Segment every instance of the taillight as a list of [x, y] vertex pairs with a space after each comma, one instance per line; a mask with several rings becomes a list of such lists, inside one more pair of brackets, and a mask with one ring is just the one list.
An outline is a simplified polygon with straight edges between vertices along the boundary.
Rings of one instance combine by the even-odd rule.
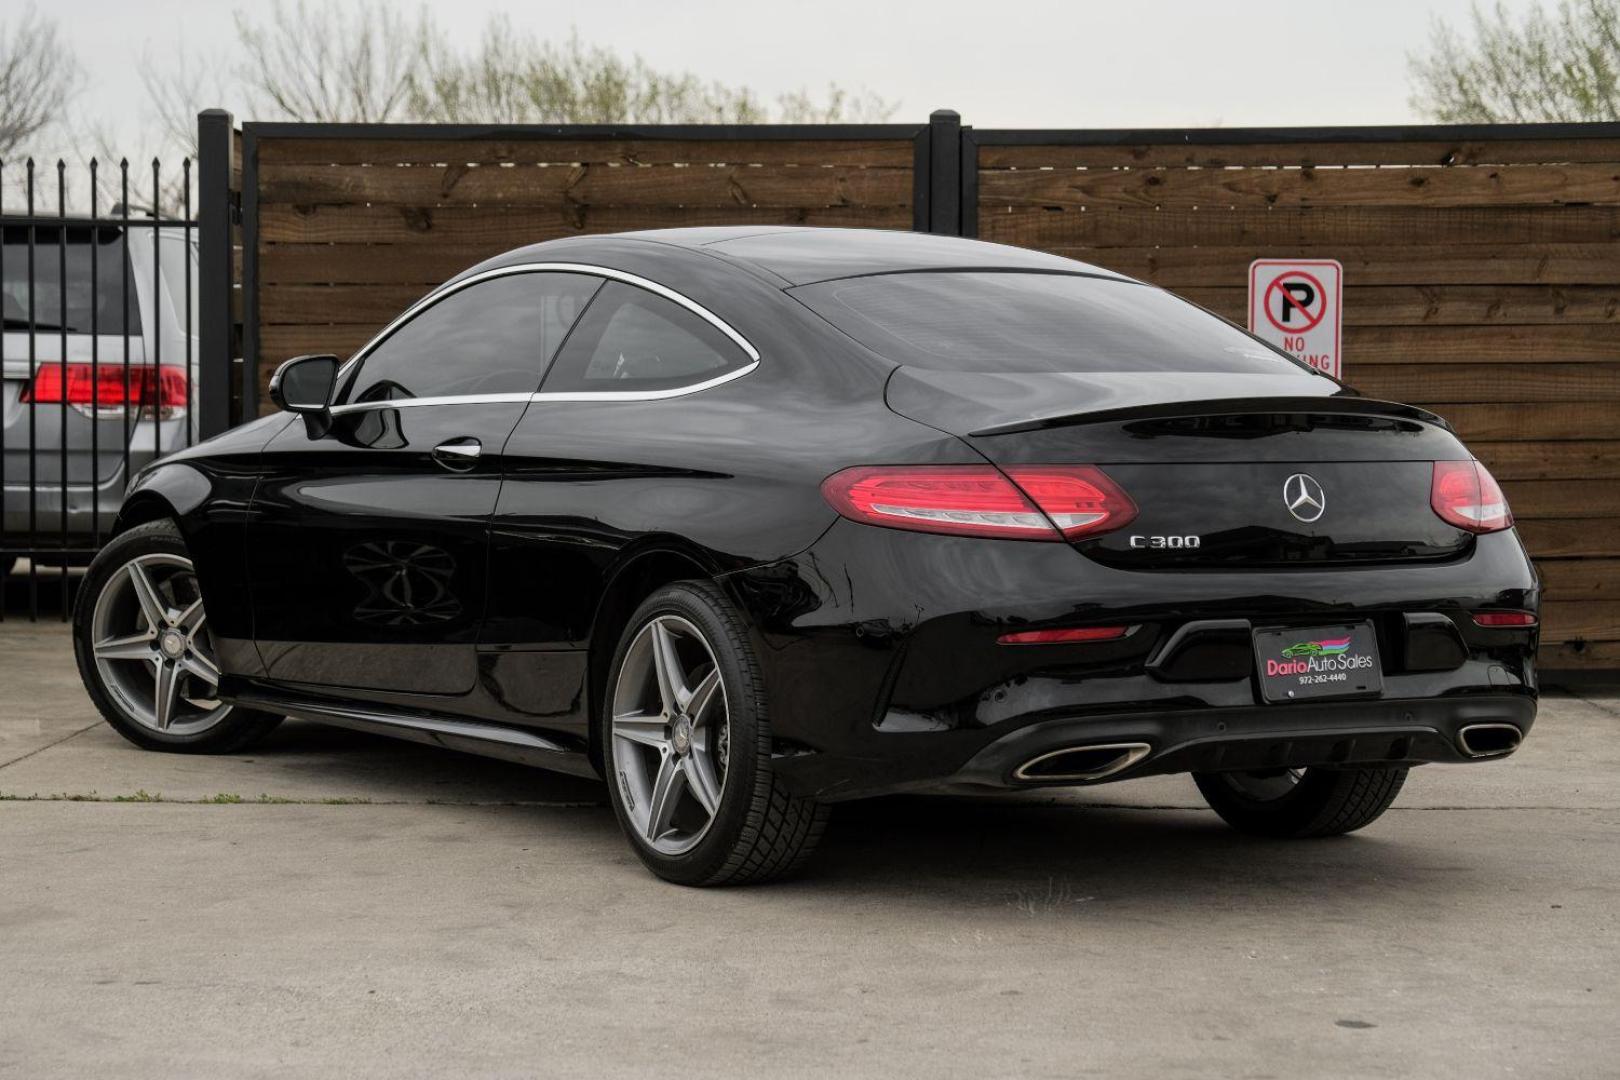
[[1052, 541], [1104, 532], [1122, 526], [1135, 516], [1136, 505], [1095, 466], [1024, 466], [1003, 470], [986, 466], [882, 466], [849, 468], [827, 478], [821, 487], [825, 498], [841, 515], [856, 521], [893, 528], [973, 536]]
[[1007, 469], [1008, 475], [1049, 517], [1068, 540], [1119, 529], [1137, 516], [1137, 507], [1125, 492], [1099, 469], [1093, 466], [1021, 466]]
[[143, 410], [158, 409], [165, 419], [188, 404], [186, 371], [178, 367], [111, 363], [96, 365], [79, 362], [39, 364], [31, 384], [23, 391], [22, 402], [36, 404], [66, 404], [87, 415], [104, 411], [117, 413], [130, 406]]
[[1538, 621], [1534, 613], [1523, 611], [1487, 611], [1474, 613], [1472, 617], [1476, 625], [1486, 628], [1526, 628], [1536, 626]]
[[1500, 487], [1485, 467], [1476, 461], [1439, 461], [1434, 463], [1431, 493], [1431, 506], [1437, 515], [1454, 526], [1475, 533], [1488, 533], [1505, 529], [1513, 524], [1512, 516]]

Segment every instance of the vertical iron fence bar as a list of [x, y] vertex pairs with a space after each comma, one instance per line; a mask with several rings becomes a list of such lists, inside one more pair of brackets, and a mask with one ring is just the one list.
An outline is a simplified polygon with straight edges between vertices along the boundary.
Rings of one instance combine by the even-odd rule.
[[978, 180], [978, 142], [971, 126], [964, 125], [961, 132], [962, 147], [960, 164], [961, 236], [977, 239], [979, 233]]
[[241, 421], [246, 422], [258, 418], [259, 371], [261, 360], [259, 316], [259, 203], [257, 167], [258, 161], [257, 136], [250, 126], [244, 126], [242, 142], [242, 175], [241, 188], [242, 210], [242, 263], [243, 353], [240, 401]]
[[961, 234], [961, 206], [960, 177], [961, 129], [960, 115], [953, 110], [941, 109], [930, 115], [931, 144], [929, 233], [955, 236]]
[[[35, 162], [29, 157], [26, 168], [26, 205], [28, 305], [28, 384], [32, 389], [37, 383], [36, 245], [35, 206]], [[36, 483], [37, 436], [35, 423], [39, 408], [30, 395], [27, 411], [29, 439], [28, 450], [28, 487], [29, 611], [31, 622], [38, 619], [38, 587], [36, 558], [38, 545]]]
[[68, 607], [67, 550], [69, 546], [69, 522], [68, 518], [69, 482], [68, 429], [69, 425], [68, 358], [68, 314], [67, 263], [68, 259], [65, 160], [59, 159], [57, 164], [59, 229], [58, 233], [59, 289], [58, 304], [60, 396], [58, 405], [60, 469], [59, 543], [61, 548], [59, 570], [61, 608], [59, 618], [66, 622]]
[[185, 445], [189, 447], [193, 442], [195, 407], [194, 383], [197, 375], [193, 369], [192, 312], [191, 179], [191, 158], [185, 158], [182, 162], [182, 209], [183, 229], [182, 236], [184, 314], [183, 330], [185, 345], [186, 395]]
[[121, 265], [122, 299], [123, 376], [122, 419], [123, 432], [122, 451], [122, 483], [126, 491], [130, 481], [130, 378], [130, 279], [131, 259], [129, 249], [129, 202], [128, 159], [120, 160], [121, 186], [121, 216], [122, 220], [121, 241], [122, 252]]
[[[0, 416], [0, 623], [5, 620], [5, 585], [15, 558], [9, 547], [10, 535], [6, 522], [9, 509], [9, 501], [6, 488], [5, 424]], [[5, 229], [0, 226], [0, 283], [4, 280]], [[4, 341], [4, 325], [0, 322], [0, 380], [4, 375], [5, 348]], [[4, 214], [4, 162], [0, 160], [0, 215]]]
[[92, 547], [99, 549], [101, 540], [99, 494], [100, 469], [99, 436], [101, 421], [99, 365], [99, 219], [98, 162], [93, 156], [89, 162], [90, 184], [89, 200], [90, 216], [90, 237], [89, 252], [91, 289], [90, 293], [91, 401], [91, 455], [90, 474], [92, 516], [91, 523]]
[[198, 366], [201, 383], [198, 392], [200, 437], [207, 438], [226, 430], [232, 424], [232, 326], [233, 322], [231, 188], [233, 157], [233, 122], [230, 113], [215, 109], [198, 114], [198, 176], [199, 320]]
[[152, 270], [151, 295], [152, 326], [150, 336], [152, 355], [148, 360], [145, 382], [142, 391], [143, 404], [149, 394], [153, 431], [153, 461], [161, 455], [161, 416], [163, 397], [161, 373], [162, 347], [162, 313], [160, 295], [163, 289], [160, 266], [161, 233], [160, 178], [160, 164], [156, 157], [152, 163]]

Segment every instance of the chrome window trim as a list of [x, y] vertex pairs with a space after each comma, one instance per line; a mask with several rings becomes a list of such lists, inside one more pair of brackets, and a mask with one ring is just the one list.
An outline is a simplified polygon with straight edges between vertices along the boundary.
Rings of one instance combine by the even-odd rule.
[[531, 262], [493, 268], [442, 287], [415, 302], [380, 331], [343, 364], [334, 380], [340, 384], [356, 366], [401, 326], [441, 300], [474, 284], [500, 277], [526, 273], [559, 272], [582, 274], [623, 282], [668, 299], [710, 323], [747, 353], [752, 363], [717, 378], [677, 388], [654, 391], [543, 392], [490, 395], [455, 395], [348, 404], [333, 407], [333, 413], [409, 405], [476, 403], [522, 400], [658, 400], [698, 392], [745, 375], [756, 369], [762, 356], [747, 338], [709, 309], [671, 288], [631, 273], [591, 263]]
[[514, 403], [518, 402], [527, 403], [533, 395], [527, 392], [513, 392], [509, 393], [430, 396], [372, 401], [332, 406], [330, 412], [335, 415], [374, 410], [438, 405]]
[[698, 393], [743, 377], [749, 374], [759, 366], [759, 360], [755, 359], [745, 366], [704, 381], [667, 389], [632, 391], [539, 391], [528, 396], [531, 401], [561, 401], [570, 402], [607, 401], [647, 401], [668, 399]]
[[334, 406], [329, 410], [335, 415], [394, 408], [441, 405], [549, 402], [638, 401], [664, 400], [698, 393], [748, 375], [760, 365], [757, 359], [742, 367], [705, 381], [668, 389], [635, 391], [560, 391], [548, 392], [453, 395], [383, 400]]

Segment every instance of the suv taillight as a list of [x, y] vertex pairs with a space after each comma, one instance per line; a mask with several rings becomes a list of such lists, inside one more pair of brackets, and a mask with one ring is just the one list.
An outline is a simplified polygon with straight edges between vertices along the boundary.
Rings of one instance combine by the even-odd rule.
[[1462, 461], [1439, 461], [1434, 463], [1431, 493], [1431, 505], [1435, 513], [1449, 524], [1474, 533], [1484, 534], [1509, 528], [1514, 522], [1501, 488], [1485, 467], [1475, 460]]
[[846, 469], [827, 478], [821, 486], [825, 498], [841, 515], [859, 522], [893, 528], [971, 536], [1051, 541], [1072, 540], [1120, 528], [1136, 516], [1136, 504], [1110, 479], [1095, 466], [1014, 466], [1003, 470], [985, 464], [981, 466], [865, 466]]
[[22, 402], [34, 404], [66, 404], [85, 415], [120, 415], [126, 407], [135, 407], [145, 412], [155, 408], [164, 420], [187, 407], [187, 380], [185, 371], [180, 367], [108, 363], [97, 365], [80, 362], [39, 364], [31, 384], [23, 391]]

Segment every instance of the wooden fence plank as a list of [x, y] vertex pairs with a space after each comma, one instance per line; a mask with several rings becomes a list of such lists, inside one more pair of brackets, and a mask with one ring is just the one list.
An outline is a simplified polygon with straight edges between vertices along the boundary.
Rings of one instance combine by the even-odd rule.
[[1610, 242], [1584, 244], [1414, 245], [1407, 247], [1306, 247], [1285, 251], [1249, 247], [1081, 248], [1056, 247], [1044, 249], [1171, 288], [1202, 286], [1246, 286], [1248, 264], [1257, 257], [1333, 257], [1345, 265], [1345, 280], [1357, 285], [1620, 284], [1620, 246]]
[[1528, 440], [1541, 442], [1588, 439], [1614, 430], [1614, 406], [1607, 402], [1568, 402], [1570, 403], [1442, 404], [1428, 406], [1449, 421], [1463, 439], [1469, 443], [1514, 440]]
[[[1445, 326], [1470, 327], [1602, 323], [1620, 325], [1620, 286], [1557, 285], [1553, 286], [1446, 285], [1366, 286], [1346, 285], [1342, 299], [1345, 326]], [[1246, 318], [1249, 300], [1247, 287], [1194, 287], [1176, 289], [1180, 295], [1239, 323]], [[1549, 358], [1574, 359], [1569, 355], [1538, 347], [1530, 351]], [[1524, 336], [1539, 339], [1543, 331], [1526, 331]], [[1604, 355], [1620, 357], [1620, 344]], [[1607, 336], [1616, 336], [1612, 325]]]
[[287, 284], [331, 283], [436, 285], [480, 261], [509, 250], [510, 242], [495, 241], [470, 245], [413, 245], [406, 248], [396, 245], [270, 245], [260, 250], [259, 277], [267, 288]]
[[260, 198], [269, 202], [303, 204], [466, 205], [551, 206], [564, 204], [637, 206], [768, 207], [784, 208], [864, 205], [911, 206], [914, 179], [909, 169], [800, 166], [556, 166], [544, 167], [335, 166], [273, 165], [260, 168]]
[[1207, 206], [1495, 206], [1521, 204], [1620, 203], [1620, 164], [1569, 164], [1444, 168], [1352, 169], [1159, 169], [991, 171], [979, 174], [980, 207]]
[[1422, 405], [1428, 403], [1590, 401], [1620, 402], [1620, 363], [1547, 363], [1531, 365], [1502, 364], [1493, 366], [1488, 376], [1463, 365], [1428, 365], [1417, 362], [1394, 364], [1372, 364], [1356, 361], [1347, 344], [1346, 351], [1350, 366], [1346, 378], [1355, 388], [1372, 397]]
[[268, 138], [258, 143], [260, 165], [407, 164], [612, 164], [635, 165], [668, 164], [830, 164], [911, 168], [915, 159], [912, 139], [852, 140], [818, 139], [797, 140], [557, 139], [528, 140], [454, 139], [413, 140]]
[[1620, 600], [1620, 558], [1595, 558], [1578, 560], [1543, 560], [1537, 565], [1542, 581], [1544, 599], [1555, 601]]
[[1470, 441], [1468, 446], [1499, 480], [1511, 480], [1587, 478], [1592, 479], [1620, 479], [1620, 441], [1576, 441], [1564, 442], [1524, 441], [1504, 442]]
[[980, 238], [1044, 249], [1055, 246], [1140, 247], [1159, 245], [1321, 247], [1331, 245], [1367, 246], [1454, 243], [1559, 243], [1620, 239], [1620, 206], [1562, 206], [1458, 207], [1368, 206], [1143, 208], [1099, 207], [1081, 210], [1043, 207], [981, 207], [978, 225]]
[[1510, 480], [1500, 482], [1516, 521], [1533, 521], [1546, 519], [1611, 521], [1620, 517], [1620, 485], [1595, 483], [1585, 479], [1575, 478], [1560, 480]]
[[1587, 642], [1576, 645], [1567, 645], [1543, 641], [1538, 654], [1543, 676], [1554, 675], [1558, 672], [1603, 671], [1611, 672], [1620, 668], [1620, 641]]
[[1620, 551], [1620, 519], [1567, 518], [1518, 519], [1515, 526], [1532, 556], [1540, 564], [1543, 560], [1562, 559], [1572, 560], [1579, 564], [1593, 558], [1609, 557]]
[[310, 325], [267, 326], [261, 329], [261, 361], [259, 376], [261, 390], [276, 365], [291, 357], [308, 353], [332, 353], [345, 358], [354, 353], [381, 329], [384, 323], [380, 321], [376, 326], [353, 325]]
[[1543, 604], [1541, 619], [1541, 640], [1545, 643], [1555, 643], [1579, 640], [1602, 641], [1620, 641], [1620, 602], [1608, 601], [1551, 601]]
[[[1620, 361], [1620, 332], [1607, 324], [1580, 324], [1564, 326], [1351, 326], [1344, 331], [1344, 346], [1347, 362], [1356, 365], [1390, 363], [1449, 366], [1522, 364], [1527, 365], [1559, 364]], [[1493, 379], [1502, 373], [1498, 366], [1493, 366]], [[1497, 400], [1470, 398], [1456, 400]]]
[[266, 292], [261, 299], [259, 316], [261, 325], [353, 324], [375, 326], [389, 321], [429, 291], [431, 286], [412, 284], [371, 284], [358, 285], [282, 284]]
[[804, 207], [785, 212], [779, 208], [740, 207], [714, 208], [674, 206], [630, 207], [591, 207], [559, 204], [551, 207], [465, 206], [439, 207], [411, 206], [306, 206], [264, 203], [260, 208], [260, 240], [271, 243], [505, 243], [509, 246], [586, 233], [717, 225], [859, 227], [910, 229], [913, 220], [908, 207]]
[[1457, 141], [1264, 143], [1191, 145], [1187, 144], [979, 146], [978, 165], [983, 171], [1006, 168], [1104, 168], [1127, 167], [1216, 168], [1268, 166], [1370, 166], [1374, 165], [1455, 166], [1598, 162], [1620, 162], [1620, 139], [1518, 139]]

